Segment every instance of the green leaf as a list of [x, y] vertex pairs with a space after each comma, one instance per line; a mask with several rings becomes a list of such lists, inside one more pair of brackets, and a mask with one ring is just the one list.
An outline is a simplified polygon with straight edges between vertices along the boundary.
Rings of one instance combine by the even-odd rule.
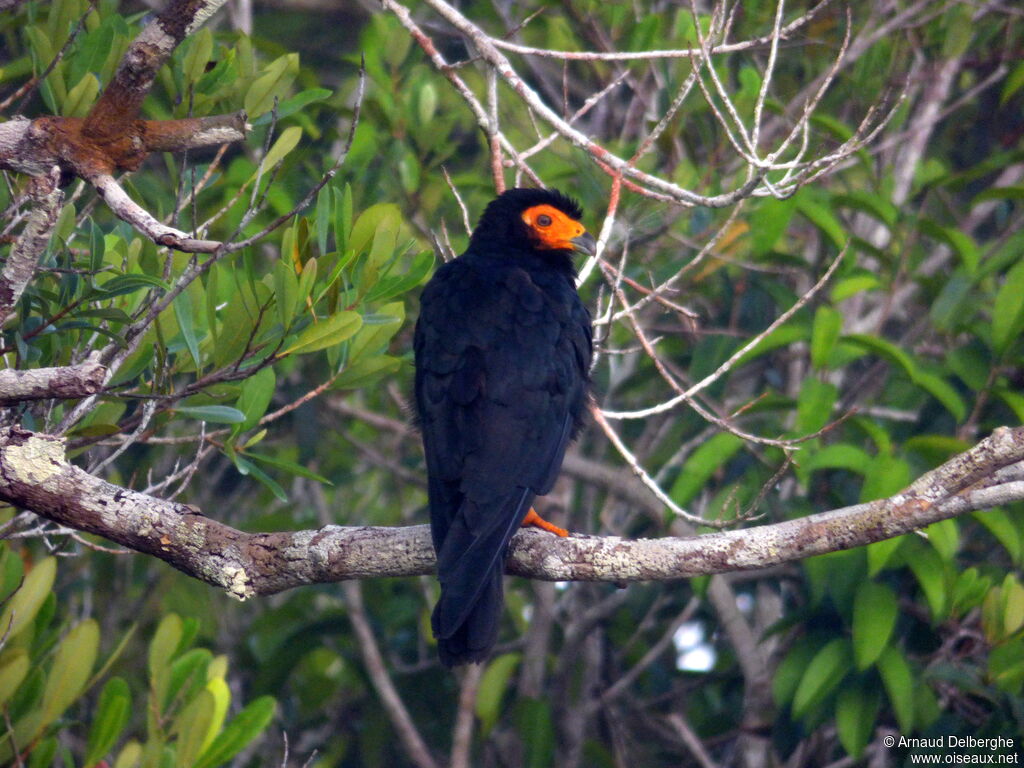
[[914, 683], [910, 667], [901, 651], [890, 645], [883, 651], [878, 660], [877, 666], [902, 734], [913, 733], [914, 721]]
[[214, 696], [205, 689], [188, 702], [176, 718], [172, 731], [178, 734], [175, 759], [175, 768], [191, 768], [204, 747], [214, 714], [215, 704]]
[[[325, 99], [331, 96], [333, 92], [325, 88], [313, 88], [302, 91], [289, 99], [279, 102], [277, 112], [277, 119], [281, 120], [300, 111], [308, 105]], [[260, 126], [271, 122], [272, 113], [268, 111], [252, 121], [252, 126]]]
[[158, 702], [162, 702], [170, 672], [170, 663], [173, 657], [177, 652], [183, 636], [183, 626], [180, 617], [172, 613], [165, 616], [161, 621], [149, 644], [148, 657], [148, 665], [149, 675], [154, 687]]
[[944, 226], [928, 219], [922, 219], [919, 224], [921, 231], [930, 237], [949, 246], [959, 257], [967, 273], [971, 276], [975, 273], [980, 262], [981, 255], [978, 246], [970, 236], [958, 228]]
[[999, 356], [1004, 355], [1012, 344], [1018, 340], [1024, 327], [1024, 260], [1020, 260], [1007, 272], [997, 293], [992, 312], [992, 337], [994, 349]]
[[151, 288], [158, 288], [166, 291], [171, 289], [168, 284], [156, 277], [140, 273], [133, 273], [117, 276], [104, 283], [96, 289], [96, 294], [105, 299], [132, 293], [139, 290]]
[[830, 293], [833, 302], [838, 303], [858, 293], [879, 288], [882, 284], [876, 275], [869, 273], [862, 273], [838, 279], [835, 283]]
[[847, 232], [831, 211], [829, 205], [824, 204], [815, 199], [815, 193], [811, 192], [809, 187], [803, 187], [793, 198], [796, 203], [797, 210], [828, 237], [839, 250], [846, 245], [848, 238]]
[[63, 117], [73, 117], [82, 118], [86, 116], [99, 93], [100, 86], [98, 80], [94, 74], [90, 72], [85, 74], [77, 84], [69, 90], [63, 104], [62, 113]]
[[286, 332], [290, 329], [295, 321], [295, 313], [298, 308], [299, 288], [299, 279], [295, 274], [295, 268], [284, 259], [280, 259], [274, 265], [274, 303], [277, 308], [277, 318]]
[[925, 546], [916, 546], [912, 554], [908, 554], [907, 561], [924, 593], [934, 622], [938, 622], [945, 618], [948, 612], [948, 596], [946, 570], [945, 565], [937, 553], [933, 548]]
[[29, 670], [31, 662], [28, 653], [22, 648], [11, 648], [0, 655], [0, 706], [4, 705], [17, 691]]
[[952, 563], [959, 549], [959, 533], [957, 522], [952, 519], [947, 519], [932, 524], [926, 527], [923, 532], [932, 546], [946, 562]]
[[288, 496], [280, 485], [272, 478], [264, 472], [257, 466], [242, 456], [236, 454], [232, 456], [233, 462], [238, 470], [243, 475], [250, 475], [269, 489], [279, 501], [286, 503], [289, 501]]
[[830, 355], [841, 334], [843, 319], [841, 313], [831, 307], [821, 306], [816, 310], [812, 327], [811, 346], [811, 359], [813, 367], [821, 369], [827, 367]]
[[1015, 66], [1008, 76], [1004, 84], [1000, 97], [1000, 106], [1005, 105], [1008, 100], [1019, 90], [1024, 86], [1024, 60]]
[[866, 474], [872, 458], [862, 449], [853, 445], [843, 443], [831, 445], [810, 453], [806, 459], [801, 458], [799, 467], [808, 472], [823, 469], [844, 469], [861, 474]]
[[97, 709], [89, 733], [85, 761], [85, 768], [91, 768], [110, 752], [126, 725], [131, 711], [131, 697], [128, 685], [121, 677], [114, 677], [107, 682], [100, 695]]
[[233, 407], [218, 405], [208, 405], [206, 406], [178, 406], [173, 410], [179, 415], [194, 419], [213, 423], [232, 424], [238, 424], [246, 422], [246, 415], [241, 411]]
[[763, 256], [769, 253], [785, 232], [796, 209], [796, 202], [794, 197], [781, 200], [769, 197], [760, 202], [751, 216], [750, 226], [753, 252], [754, 256]]
[[873, 733], [881, 699], [877, 690], [868, 688], [861, 681], [853, 685], [845, 687], [838, 695], [836, 703], [836, 729], [840, 742], [851, 757], [859, 758]]
[[864, 189], [860, 189], [840, 194], [833, 195], [832, 202], [836, 205], [851, 207], [876, 219], [891, 228], [896, 224], [899, 214], [898, 208], [890, 201], [882, 196]]
[[838, 396], [838, 391], [835, 385], [821, 381], [815, 378], [806, 378], [803, 383], [797, 403], [797, 414], [796, 429], [802, 434], [811, 434], [823, 428], [829, 421], [834, 406]]
[[818, 651], [806, 668], [794, 695], [792, 709], [794, 718], [801, 719], [818, 708], [835, 689], [850, 670], [852, 661], [849, 641], [844, 638], [835, 638]]
[[905, 537], [900, 536], [872, 543], [867, 546], [868, 577], [874, 577], [893, 562], [894, 557], [905, 541]]
[[310, 325], [300, 332], [283, 354], [290, 354], [298, 352], [305, 354], [320, 350], [341, 343], [356, 333], [362, 325], [362, 318], [358, 313], [351, 311], [343, 311]]
[[0, 614], [0, 636], [5, 636], [8, 640], [12, 639], [32, 623], [44, 601], [51, 593], [56, 573], [56, 559], [51, 556], [40, 561], [25, 575], [23, 583], [13, 597], [9, 599]]
[[972, 516], [988, 530], [1006, 550], [1015, 563], [1021, 563], [1024, 546], [1022, 546], [1022, 531], [1020, 526], [1014, 521], [1019, 518], [1012, 517], [1002, 509], [994, 509], [980, 512], [975, 512]]
[[100, 637], [99, 625], [92, 619], [85, 619], [70, 630], [57, 649], [53, 663], [49, 671], [42, 699], [43, 723], [48, 725], [61, 715], [80, 695], [90, 676], [97, 657]]
[[510, 678], [519, 664], [521, 657], [521, 653], [507, 653], [494, 658], [487, 666], [480, 679], [476, 701], [476, 713], [481, 725], [481, 736], [485, 737], [497, 722], [502, 710], [501, 706]]
[[328, 485], [333, 485], [327, 478], [314, 472], [299, 464], [278, 458], [246, 451], [244, 455], [247, 458], [262, 462], [291, 474], [301, 476]]
[[183, 291], [173, 300], [174, 313], [184, 340], [194, 363], [197, 371], [201, 368], [201, 364], [198, 341], [194, 326], [192, 301], [188, 291]]
[[871, 581], [865, 581], [858, 587], [854, 601], [852, 621], [852, 643], [857, 670], [863, 671], [875, 662], [887, 645], [895, 628], [898, 611], [898, 602], [895, 594], [887, 586]]
[[405, 315], [404, 304], [400, 302], [394, 302], [381, 307], [379, 312], [364, 315], [362, 319], [362, 325], [353, 338], [349, 350], [349, 359], [354, 361], [366, 354], [372, 354], [382, 351], [390, 340], [402, 325]]
[[778, 706], [782, 707], [791, 701], [809, 664], [814, 657], [818, 648], [813, 639], [807, 636], [802, 636], [796, 640], [776, 669], [772, 684], [773, 699]]
[[213, 52], [213, 35], [209, 28], [205, 27], [192, 34], [189, 38], [190, 46], [182, 61], [182, 71], [186, 84], [196, 83], [204, 74]]
[[261, 369], [242, 384], [242, 390], [235, 407], [244, 415], [244, 420], [233, 428], [232, 435], [237, 435], [256, 426], [264, 415], [273, 397], [276, 386], [276, 377], [272, 368], [268, 366]]
[[902, 490], [911, 482], [911, 469], [907, 462], [900, 458], [884, 454], [880, 454], [872, 458], [865, 475], [865, 480], [860, 492], [860, 502], [866, 502], [889, 497]]
[[281, 97], [291, 85], [299, 71], [299, 54], [293, 53], [284, 55], [267, 65], [261, 75], [254, 80], [247, 90], [244, 100], [244, 108], [249, 117], [257, 117], [272, 109], [275, 97]]
[[[263, 175], [264, 181], [267, 177], [267, 173], [287, 156], [298, 144], [302, 135], [302, 128], [298, 126], [288, 126], [281, 134], [271, 147], [262, 161]], [[252, 181], [258, 174], [258, 169], [249, 180]]]
[[373, 241], [377, 231], [383, 229], [392, 233], [392, 237], [396, 237], [401, 223], [401, 212], [397, 205], [392, 203], [380, 203], [371, 206], [360, 214], [352, 228], [346, 247], [352, 249], [358, 254], [365, 252]]
[[548, 768], [555, 765], [555, 735], [553, 725], [554, 720], [551, 705], [545, 700], [523, 697], [516, 703], [515, 720], [518, 732], [529, 737], [525, 739], [525, 754], [524, 768]]
[[671, 499], [680, 505], [685, 505], [695, 497], [717, 470], [729, 461], [743, 445], [743, 441], [730, 433], [723, 432], [716, 435], [702, 444], [685, 462], [670, 492]]
[[276, 703], [272, 696], [261, 696], [244, 708], [224, 729], [201, 755], [193, 768], [214, 768], [227, 762], [236, 755], [265, 729], [275, 713]]
[[386, 376], [392, 375], [398, 371], [401, 366], [401, 359], [390, 355], [381, 354], [373, 356], [364, 356], [350, 365], [347, 365], [331, 386], [331, 389], [336, 390], [364, 388], [368, 385]]

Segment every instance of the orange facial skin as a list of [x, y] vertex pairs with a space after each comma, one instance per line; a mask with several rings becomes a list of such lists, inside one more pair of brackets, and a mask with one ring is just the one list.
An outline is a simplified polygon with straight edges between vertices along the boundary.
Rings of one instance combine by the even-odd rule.
[[522, 219], [527, 225], [539, 249], [575, 250], [577, 245], [571, 241], [587, 232], [580, 223], [553, 206], [544, 204], [531, 207], [522, 213]]

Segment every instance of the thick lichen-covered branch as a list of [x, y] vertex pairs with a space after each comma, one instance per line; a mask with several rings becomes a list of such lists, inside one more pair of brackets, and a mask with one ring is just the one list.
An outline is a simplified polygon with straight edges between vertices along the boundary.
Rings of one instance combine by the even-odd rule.
[[[240, 599], [309, 584], [382, 576], [411, 576], [432, 573], [435, 563], [428, 526], [390, 527], [326, 527], [295, 532], [247, 533], [217, 522], [189, 505], [163, 500], [108, 483], [67, 462], [62, 439], [14, 428], [0, 430], [0, 499], [68, 527], [96, 534], [133, 550], [159, 558], [191, 576], [221, 588]], [[914, 531], [938, 521], [1024, 497], [1024, 483], [999, 470], [1024, 460], [1024, 428], [1000, 428], [978, 445], [927, 474], [903, 492], [889, 498], [779, 523], [700, 536], [637, 540], [575, 535], [562, 539], [530, 529], [519, 532], [513, 540], [508, 572], [534, 579], [624, 582], [667, 580], [762, 567], [862, 545]]]

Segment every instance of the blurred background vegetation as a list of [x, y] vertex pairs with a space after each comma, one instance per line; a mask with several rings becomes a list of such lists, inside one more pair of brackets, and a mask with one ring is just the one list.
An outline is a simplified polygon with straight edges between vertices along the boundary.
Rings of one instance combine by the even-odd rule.
[[[910, 751], [882, 747], [885, 734], [1021, 737], [1024, 727], [1024, 516], [1018, 504], [932, 525], [927, 532], [761, 571], [618, 589], [609, 585], [508, 581], [507, 632], [482, 676], [453, 674], [437, 664], [427, 620], [438, 587], [427, 577], [304, 588], [242, 604], [147, 557], [114, 552], [7, 508], [0, 560], [5, 633], [0, 659], [0, 763], [78, 766], [397, 766], [418, 764], [369, 674], [352, 612], [368, 620], [393, 687], [436, 765], [448, 764], [461, 695], [476, 717], [467, 764], [492, 766], [901, 765]], [[681, 270], [721, 227], [716, 247], [680, 279], [671, 300], [689, 313], [651, 302], [636, 314], [679, 382], [699, 381], [806, 292], [849, 241], [849, 252], [826, 288], [701, 397], [708, 410], [747, 432], [774, 439], [807, 436], [784, 473], [785, 450], [740, 438], [683, 406], [615, 427], [676, 504], [707, 518], [731, 517], [752, 506], [766, 523], [887, 496], [998, 427], [1024, 419], [1024, 60], [1024, 23], [1012, 4], [870, 2], [852, 6], [852, 46], [811, 122], [810, 149], [819, 156], [850, 136], [872, 105], [906, 86], [906, 96], [881, 134], [834, 170], [785, 199], [751, 198], [739, 209], [683, 208], [624, 190], [606, 256], [625, 263], [631, 300]], [[474, 117], [394, 16], [371, 4], [282, 1], [233, 7], [180, 46], [144, 107], [152, 119], [246, 109], [256, 130], [243, 146], [152, 160], [124, 181], [134, 200], [187, 230], [227, 207], [208, 235], [229, 238], [254, 192], [266, 202], [246, 234], [287, 213], [332, 164], [352, 125], [361, 58], [368, 77], [361, 115], [345, 164], [311, 206], [263, 242], [219, 262], [163, 312], [95, 408], [66, 428], [75, 462], [115, 483], [174, 497], [247, 532], [426, 522], [423, 459], [408, 411], [416, 295], [434, 267], [436, 242], [460, 252], [468, 240], [445, 170], [474, 220], [495, 191], [488, 144]], [[162, 252], [73, 185], [42, 269], [1, 334], [7, 367], [65, 365], [114, 341], [193, 258]], [[115, 0], [52, 0], [0, 13], [0, 96], [42, 73], [76, 28], [68, 52], [15, 115], [85, 115], [149, 9]], [[459, 9], [494, 35], [560, 51], [680, 48], [697, 43], [692, 9], [667, 2], [517, 4], [468, 0]], [[623, 82], [576, 124], [625, 158], [633, 154], [693, 66], [691, 60], [569, 61], [513, 56], [520, 73], [557, 111], [571, 112], [617, 76]], [[576, 446], [550, 505], [556, 522], [583, 533], [653, 538], [687, 532], [667, 511], [632, 490], [630, 473], [596, 427]], [[740, 186], [747, 170], [700, 93], [689, 99], [639, 167], [708, 196]], [[767, 106], [765, 135], [789, 125], [791, 104], [833, 65], [847, 22], [836, 4], [782, 43]], [[598, 327], [597, 402], [609, 411], [646, 408], [672, 396], [623, 317]], [[543, 182], [580, 198], [596, 233], [612, 182], [587, 154], [559, 138], [529, 160]], [[715, 70], [745, 115], [756, 101], [767, 47], [715, 57]], [[470, 86], [485, 93], [485, 75], [465, 40], [422, 5], [411, 10]], [[743, 41], [769, 33], [777, 6], [761, 0], [737, 6], [730, 37]], [[501, 85], [501, 128], [520, 147], [534, 141], [536, 128], [523, 104]], [[70, 407], [58, 401], [21, 407], [10, 417], [43, 433], [56, 431]], [[0, 195], [5, 235], [16, 231], [19, 178], [9, 174]], [[606, 313], [610, 289], [595, 275], [580, 290], [598, 317]], [[136, 442], [107, 463], [126, 435]]]

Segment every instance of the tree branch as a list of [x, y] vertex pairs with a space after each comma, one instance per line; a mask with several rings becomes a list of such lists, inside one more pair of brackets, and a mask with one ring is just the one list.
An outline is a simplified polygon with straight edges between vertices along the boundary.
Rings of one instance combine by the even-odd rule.
[[[428, 526], [390, 527], [330, 527], [296, 532], [246, 533], [205, 517], [195, 507], [163, 500], [108, 483], [67, 462], [62, 439], [14, 428], [0, 429], [0, 499], [68, 527], [95, 534], [139, 552], [157, 557], [191, 576], [221, 588], [240, 599], [277, 592], [302, 585], [371, 577], [424, 575], [434, 572], [435, 562]], [[937, 521], [1024, 498], [1024, 481], [1000, 478], [997, 470], [1024, 460], [1024, 428], [1001, 428], [970, 450], [925, 475], [900, 494], [884, 499], [765, 526], [692, 537], [631, 540], [580, 535], [562, 539], [527, 529], [514, 536], [508, 567], [509, 573], [535, 579], [615, 582], [668, 581], [697, 575], [758, 568], [866, 544], [917, 530]]]
[[99, 391], [103, 386], [106, 368], [96, 360], [72, 366], [17, 370], [12, 369], [0, 370], [0, 406], [7, 407], [23, 401], [56, 398], [74, 399], [84, 397]]
[[28, 215], [25, 227], [10, 251], [7, 261], [0, 275], [0, 327], [13, 311], [25, 288], [34, 275], [41, 255], [45, 250], [58, 217], [62, 195], [58, 185], [60, 174], [56, 167], [51, 166], [48, 172], [31, 179], [27, 196], [36, 204]]

